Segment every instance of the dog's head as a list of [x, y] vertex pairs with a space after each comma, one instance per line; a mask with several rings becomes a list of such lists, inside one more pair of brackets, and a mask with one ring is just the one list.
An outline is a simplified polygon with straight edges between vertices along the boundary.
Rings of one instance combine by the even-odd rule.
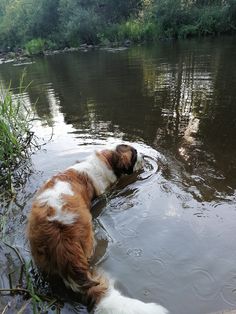
[[112, 169], [118, 178], [122, 175], [125, 174], [132, 174], [133, 172], [141, 169], [143, 165], [143, 159], [141, 155], [139, 154], [135, 148], [129, 145], [123, 144], [115, 146], [115, 149], [111, 150], [106, 150], [102, 151], [103, 155], [107, 160]]

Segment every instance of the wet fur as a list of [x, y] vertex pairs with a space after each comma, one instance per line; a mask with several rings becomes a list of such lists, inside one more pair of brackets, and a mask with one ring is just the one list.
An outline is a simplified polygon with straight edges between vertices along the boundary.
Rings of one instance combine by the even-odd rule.
[[[107, 288], [104, 283], [99, 285], [99, 280], [91, 274], [90, 269], [89, 261], [93, 254], [94, 246], [94, 238], [92, 224], [91, 207], [91, 203], [94, 198], [102, 193], [85, 171], [81, 170], [78, 171], [72, 167], [54, 176], [48, 181], [44, 185], [39, 191], [33, 203], [32, 209], [28, 221], [28, 236], [33, 257], [36, 264], [43, 273], [49, 277], [51, 276], [58, 275], [63, 278], [65, 284], [73, 290], [87, 294], [91, 298], [92, 292], [94, 292], [93, 298], [97, 300], [102, 291]], [[124, 173], [131, 172], [137, 157], [136, 150], [121, 144], [115, 151], [107, 150], [97, 153], [96, 157], [104, 164], [104, 167], [114, 171], [117, 178]], [[62, 207], [62, 212], [73, 214], [78, 217], [73, 224], [64, 224], [60, 222], [50, 220], [56, 213], [56, 209], [48, 204], [42, 197], [44, 191], [52, 191], [57, 182], [66, 182], [70, 184], [73, 195], [60, 194], [60, 200]], [[89, 290], [96, 286], [102, 286], [95, 289]], [[83, 163], [80, 164], [83, 170]]]
[[[103, 302], [107, 307], [106, 299], [109, 304], [111, 287], [107, 279], [101, 275], [91, 271], [89, 262], [94, 250], [94, 237], [92, 224], [91, 207], [92, 200], [99, 195], [104, 192], [104, 188], [108, 187], [123, 174], [129, 174], [133, 172], [137, 159], [137, 153], [135, 149], [127, 145], [118, 145], [115, 150], [105, 150], [98, 152], [87, 161], [78, 164], [54, 176], [48, 181], [43, 186], [39, 191], [33, 203], [31, 212], [28, 219], [28, 236], [33, 257], [36, 264], [43, 274], [50, 278], [50, 276], [59, 275], [63, 280], [66, 286], [70, 288], [74, 291], [82, 294], [86, 303], [98, 306], [95, 313], [105, 313], [103, 307]], [[64, 185], [67, 189], [65, 194], [60, 190]], [[104, 166], [104, 173], [100, 173], [102, 170]], [[116, 313], [124, 313], [117, 310]], [[157, 314], [163, 312], [152, 312]], [[90, 170], [90, 162], [92, 166]], [[50, 205], [55, 203], [55, 206]]]

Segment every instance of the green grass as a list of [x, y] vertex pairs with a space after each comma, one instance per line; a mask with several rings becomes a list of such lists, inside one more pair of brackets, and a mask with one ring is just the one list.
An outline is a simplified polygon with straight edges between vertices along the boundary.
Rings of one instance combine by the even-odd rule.
[[23, 78], [21, 79], [19, 90], [19, 94], [15, 97], [10, 90], [10, 86], [8, 89], [0, 88], [0, 186], [2, 191], [13, 193], [14, 191], [14, 187], [24, 172], [19, 171], [29, 156], [30, 150], [35, 144], [35, 138], [32, 129], [33, 115], [31, 109], [26, 106], [23, 95], [25, 91], [22, 86], [23, 82]]

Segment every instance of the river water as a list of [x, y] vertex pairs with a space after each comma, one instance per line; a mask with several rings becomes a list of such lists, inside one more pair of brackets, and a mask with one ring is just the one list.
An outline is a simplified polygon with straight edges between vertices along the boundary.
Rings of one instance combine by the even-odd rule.
[[[29, 256], [27, 242], [25, 238], [25, 226], [32, 199], [38, 187], [53, 174], [86, 157], [93, 151], [106, 145], [123, 142], [131, 143], [146, 155], [144, 172], [123, 179], [105, 195], [94, 204], [94, 222], [97, 240], [96, 263], [116, 279], [121, 290], [128, 295], [146, 301], [155, 301], [167, 307], [172, 314], [206, 314], [217, 311], [236, 308], [236, 243], [235, 239], [236, 219], [236, 38], [211, 39], [160, 43], [156, 46], [87, 51], [41, 57], [27, 63], [9, 63], [0, 65], [0, 80], [5, 87], [11, 79], [13, 93], [17, 94], [17, 87], [24, 68], [27, 73], [26, 82], [33, 81], [24, 96], [27, 103], [32, 108], [39, 119], [35, 121], [34, 130], [44, 146], [32, 156], [32, 172], [23, 188], [18, 192], [17, 199], [6, 207], [2, 206], [1, 213], [8, 213], [2, 228], [2, 238], [9, 243], [18, 247], [25, 256]], [[1, 252], [1, 265], [0, 286], [7, 285], [6, 273], [9, 269], [9, 257], [4, 251], [4, 244], [0, 244]], [[72, 313], [69, 304], [62, 312]], [[0, 304], [5, 304], [2, 296]]]

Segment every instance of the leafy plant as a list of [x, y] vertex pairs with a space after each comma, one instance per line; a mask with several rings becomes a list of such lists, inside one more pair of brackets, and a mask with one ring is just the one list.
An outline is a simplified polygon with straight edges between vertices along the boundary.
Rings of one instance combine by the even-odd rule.
[[33, 39], [30, 41], [26, 43], [25, 48], [26, 50], [29, 55], [38, 55], [43, 54], [44, 48], [45, 50], [46, 41], [43, 39], [39, 38], [37, 39]]

